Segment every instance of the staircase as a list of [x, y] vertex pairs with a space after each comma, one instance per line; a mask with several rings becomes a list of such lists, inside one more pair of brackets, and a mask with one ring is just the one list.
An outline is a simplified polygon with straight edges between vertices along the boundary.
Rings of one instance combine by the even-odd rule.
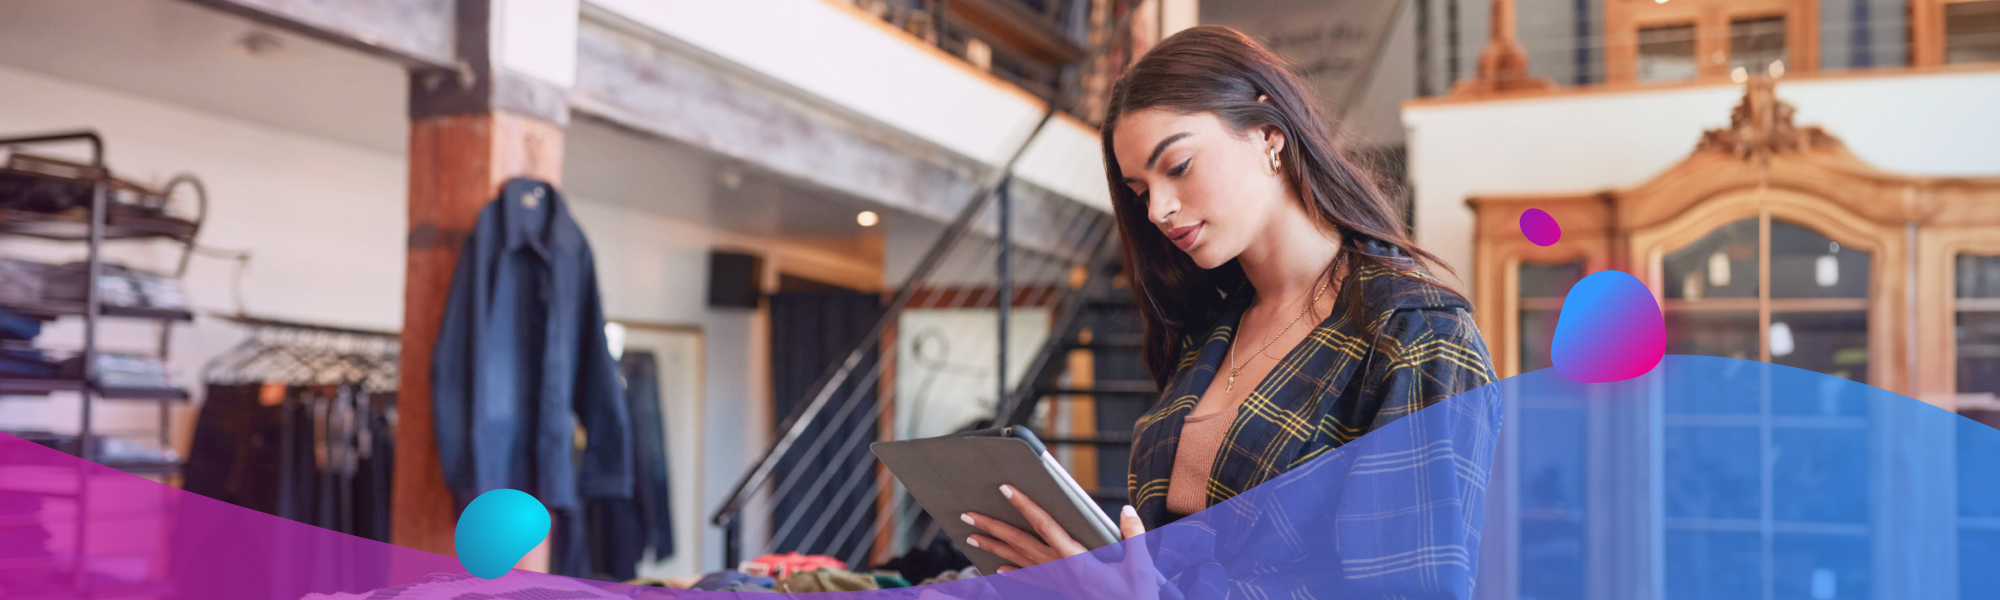
[[1028, 425], [1109, 514], [1115, 515], [1127, 500], [1126, 479], [1135, 422], [1156, 402], [1159, 393], [1144, 364], [1142, 345], [1143, 324], [1118, 262], [1112, 257], [1099, 257], [1058, 321], [1055, 332], [1034, 361], [1000, 420], [1009, 425]]

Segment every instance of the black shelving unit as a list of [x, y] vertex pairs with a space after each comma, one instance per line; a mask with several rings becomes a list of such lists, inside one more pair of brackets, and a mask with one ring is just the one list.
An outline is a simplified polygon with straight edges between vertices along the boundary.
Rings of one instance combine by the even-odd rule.
[[[0, 301], [0, 308], [22, 316], [45, 320], [79, 317], [84, 325], [80, 373], [48, 378], [0, 377], [0, 395], [44, 395], [58, 392], [79, 394], [81, 401], [80, 422], [73, 446], [64, 450], [87, 460], [98, 460], [92, 409], [97, 400], [149, 401], [159, 403], [159, 447], [170, 447], [170, 406], [190, 399], [186, 389], [113, 386], [103, 383], [98, 370], [99, 345], [97, 338], [100, 322], [106, 318], [152, 321], [159, 323], [158, 360], [167, 359], [172, 324], [193, 320], [189, 310], [105, 304], [99, 284], [105, 268], [104, 249], [107, 242], [165, 240], [179, 244], [182, 250], [173, 278], [183, 277], [207, 211], [206, 191], [198, 179], [184, 175], [171, 179], [159, 195], [170, 198], [181, 186], [191, 187], [198, 204], [193, 219], [170, 216], [163, 203], [156, 211], [111, 200], [109, 190], [118, 184], [105, 164], [105, 143], [94, 131], [81, 131], [0, 139], [0, 148], [70, 144], [88, 144], [91, 162], [66, 171], [25, 173], [53, 186], [90, 186], [90, 203], [87, 211], [39, 212], [10, 208], [0, 209], [0, 236], [19, 236], [87, 244], [84, 301]], [[105, 464], [135, 474], [177, 474], [179, 462], [114, 462]]]

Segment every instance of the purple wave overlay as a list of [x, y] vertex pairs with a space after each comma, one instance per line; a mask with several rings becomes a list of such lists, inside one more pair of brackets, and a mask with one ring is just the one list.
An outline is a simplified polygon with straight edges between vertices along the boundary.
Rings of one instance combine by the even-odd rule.
[[[910, 598], [1565, 598], [1599, 586], [1659, 590], [1665, 597], [1756, 598], [1766, 586], [1799, 596], [1973, 598], [2000, 586], [1980, 564], [1999, 555], [2000, 460], [2000, 431], [1875, 388], [1807, 371], [1730, 359], [1670, 355], [1660, 369], [1631, 381], [1581, 384], [1547, 370], [1517, 376], [1402, 417], [1214, 507], [1131, 540], [1076, 557], [1013, 572], [914, 588], [810, 594], [831, 600]], [[0, 599], [115, 597], [221, 600], [554, 600], [604, 598], [766, 598], [770, 595], [644, 588], [517, 571], [492, 581], [470, 577], [455, 559], [341, 534], [199, 496], [84, 461], [18, 438], [0, 435]], [[1697, 526], [1756, 514], [1761, 501], [1783, 518], [1862, 524], [1824, 528], [1847, 537], [1791, 546], [1782, 532], [1768, 540], [1722, 528], [1713, 534], [1671, 519], [1698, 516]], [[1586, 516], [1602, 507], [1644, 515], [1650, 503], [1665, 503], [1665, 544], [1638, 521], [1612, 519], [1606, 531], [1544, 527], [1551, 514]], [[1571, 437], [1608, 443], [1609, 460], [1630, 455], [1632, 470], [1600, 473], [1583, 468], [1587, 447], [1562, 445]], [[1759, 418], [1767, 419], [1778, 467], [1758, 486], [1755, 466]], [[1569, 489], [1616, 500], [1563, 509]], [[1907, 555], [1924, 559], [1886, 571], [1869, 557]], [[1646, 447], [1663, 448], [1664, 470], [1648, 476]], [[1626, 560], [1639, 569], [1590, 569], [1588, 560]], [[1702, 426], [1689, 414], [1735, 415]], [[1956, 544], [1936, 543], [1934, 532], [1952, 532]], [[1962, 516], [1962, 528], [1937, 520]]]

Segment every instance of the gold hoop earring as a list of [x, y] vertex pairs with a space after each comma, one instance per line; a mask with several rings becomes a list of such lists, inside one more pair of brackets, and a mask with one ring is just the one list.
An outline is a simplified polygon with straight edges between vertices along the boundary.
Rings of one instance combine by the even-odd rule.
[[1277, 149], [1271, 148], [1269, 151], [1269, 174], [1273, 176], [1277, 176], [1281, 164], [1277, 154]]

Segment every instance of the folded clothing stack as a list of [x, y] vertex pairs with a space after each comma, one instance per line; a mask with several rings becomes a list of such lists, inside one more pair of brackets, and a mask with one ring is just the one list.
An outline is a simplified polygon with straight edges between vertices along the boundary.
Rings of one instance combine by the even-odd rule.
[[[113, 437], [92, 436], [93, 458], [102, 463], [178, 463], [182, 458], [174, 449], [152, 447]], [[22, 439], [65, 452], [76, 453], [77, 436], [37, 430], [6, 432]]]
[[[94, 182], [103, 170], [87, 165], [53, 158], [21, 153], [10, 153], [6, 165], [0, 168], [0, 208], [51, 214], [85, 212], [91, 206], [95, 188]], [[112, 179], [107, 188], [107, 203], [116, 211], [153, 215], [163, 214], [167, 199], [163, 192], [122, 179]]]
[[58, 365], [48, 359], [45, 353], [40, 350], [29, 348], [9, 348], [0, 350], [0, 377], [44, 379], [54, 377], [58, 374]]
[[[107, 264], [103, 266], [98, 278], [100, 300], [107, 305], [126, 307], [145, 307], [178, 310], [186, 308], [185, 296], [177, 279], [135, 270], [123, 266]], [[71, 263], [58, 267], [51, 267], [48, 272], [43, 294], [44, 299], [79, 302], [86, 299], [87, 263]]]
[[767, 554], [741, 564], [736, 570], [753, 575], [766, 576], [782, 579], [795, 573], [823, 568], [846, 569], [846, 562], [829, 556], [819, 555], [806, 555], [794, 552], [779, 554]]
[[[0, 303], [33, 304], [50, 301], [81, 303], [87, 298], [87, 263], [77, 262], [58, 266], [18, 260], [0, 260]], [[125, 307], [143, 307], [176, 310], [184, 310], [187, 304], [182, 284], [177, 278], [136, 270], [119, 265], [105, 264], [98, 277], [100, 299], [105, 305]]]
[[[163, 360], [152, 357], [138, 355], [111, 353], [98, 353], [96, 357], [96, 379], [99, 385], [107, 387], [171, 389], [175, 388], [174, 379]], [[58, 363], [58, 373], [65, 377], [80, 378], [83, 374], [81, 356], [66, 359]]]

